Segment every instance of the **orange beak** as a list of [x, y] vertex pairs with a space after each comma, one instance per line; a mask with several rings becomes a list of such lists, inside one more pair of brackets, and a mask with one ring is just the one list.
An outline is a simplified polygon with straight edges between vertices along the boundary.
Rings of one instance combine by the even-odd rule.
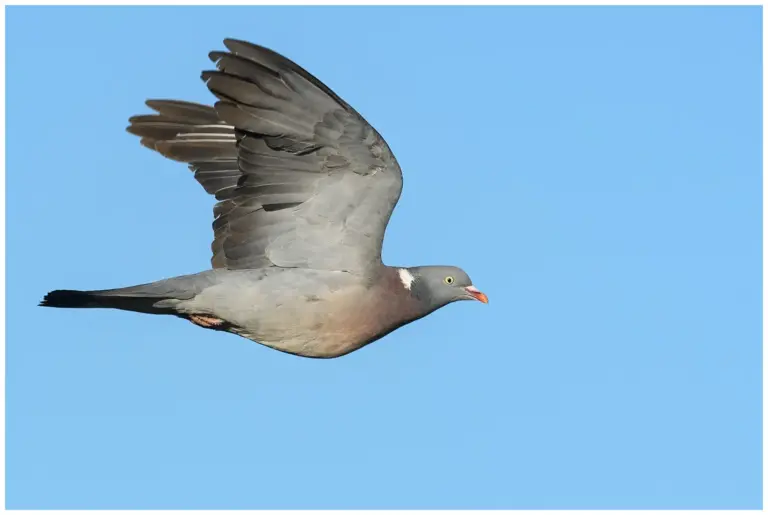
[[488, 300], [487, 296], [481, 292], [473, 286], [465, 286], [465, 291], [474, 298], [482, 303], [487, 304]]

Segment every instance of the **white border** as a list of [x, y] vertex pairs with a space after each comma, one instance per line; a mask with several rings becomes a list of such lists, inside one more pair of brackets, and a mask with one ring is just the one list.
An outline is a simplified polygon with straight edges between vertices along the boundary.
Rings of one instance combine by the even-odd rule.
[[311, 5], [341, 6], [378, 5], [444, 6], [446, 5], [469, 6], [520, 5], [527, 6], [762, 6], [764, 2], [756, 0], [734, 2], [707, 0], [703, 1], [681, 0], [676, 1], [650, 0], [619, 2], [605, 0], [599, 1], [580, 2], [575, 0], [561, 0], [556, 2], [534, 1], [494, 0], [483, 0], [475, 2], [463, 0], [382, 0], [361, 1], [357, 0], [335, 0], [331, 1], [315, 0], [289, 0], [275, 1], [253, 0], [227, 0], [215, 3], [203, 0], [190, 0], [186, 1], [176, 0], [157, 1], [153, 0], [134, 0], [107, 2], [92, 0], [81, 0], [77, 2], [69, 2], [62, 0], [50, 0], [41, 2], [23, 1], [4, 1], [4, 5], [69, 6], [75, 5], [79, 6], [90, 5], [96, 6], [109, 5], [119, 6], [138, 5], [169, 6], [206, 6], [267, 5], [271, 6], [294, 5], [306, 6]]

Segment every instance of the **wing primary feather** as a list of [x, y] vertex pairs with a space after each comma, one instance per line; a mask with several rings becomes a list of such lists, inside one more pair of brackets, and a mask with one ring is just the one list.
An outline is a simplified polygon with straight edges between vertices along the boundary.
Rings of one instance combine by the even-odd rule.
[[266, 47], [235, 39], [225, 39], [226, 51], [213, 51], [208, 54], [216, 69], [203, 71], [200, 76], [217, 100], [213, 106], [178, 100], [152, 99], [145, 101], [153, 113], [130, 116], [127, 131], [139, 137], [142, 145], [171, 159], [187, 163], [199, 184], [215, 198], [211, 265], [215, 268], [258, 268], [272, 266], [304, 267], [359, 272], [381, 264], [381, 245], [384, 232], [403, 185], [400, 168], [385, 141], [349, 104], [313, 75], [293, 61]]

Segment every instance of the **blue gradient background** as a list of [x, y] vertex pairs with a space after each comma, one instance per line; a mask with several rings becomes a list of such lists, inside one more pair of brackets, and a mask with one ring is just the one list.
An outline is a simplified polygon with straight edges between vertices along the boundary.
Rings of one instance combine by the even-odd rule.
[[[8, 508], [761, 508], [761, 9], [744, 8], [11, 8], [7, 10], [7, 498]], [[206, 56], [226, 37], [249, 39], [285, 53], [322, 79], [362, 113], [386, 137], [405, 171], [405, 191], [386, 235], [385, 262], [402, 265], [448, 263], [463, 266], [491, 299], [490, 305], [463, 303], [451, 306], [341, 360], [317, 361], [288, 356], [236, 337], [199, 329], [181, 320], [122, 312], [47, 310], [35, 306], [48, 289], [117, 287], [197, 271], [208, 267], [212, 202], [184, 167], [145, 150], [122, 128], [148, 97], [212, 100], [198, 74], [211, 66]]]

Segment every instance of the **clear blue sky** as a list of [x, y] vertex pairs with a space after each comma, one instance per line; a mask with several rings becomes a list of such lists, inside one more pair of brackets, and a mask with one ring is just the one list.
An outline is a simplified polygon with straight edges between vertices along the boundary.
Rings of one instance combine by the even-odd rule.
[[[7, 12], [7, 500], [9, 508], [760, 508], [761, 498], [761, 10], [749, 8], [11, 8]], [[198, 74], [211, 66], [206, 56], [227, 36], [271, 46], [309, 69], [360, 111], [387, 139], [405, 171], [405, 190], [387, 233], [384, 255], [388, 265], [455, 264], [464, 267], [492, 302], [454, 304], [340, 360], [320, 361], [288, 356], [234, 336], [202, 330], [182, 320], [106, 310], [51, 310], [35, 306], [50, 288], [114, 288], [208, 268], [212, 201], [184, 167], [143, 149], [123, 128], [148, 97], [212, 100]]]

